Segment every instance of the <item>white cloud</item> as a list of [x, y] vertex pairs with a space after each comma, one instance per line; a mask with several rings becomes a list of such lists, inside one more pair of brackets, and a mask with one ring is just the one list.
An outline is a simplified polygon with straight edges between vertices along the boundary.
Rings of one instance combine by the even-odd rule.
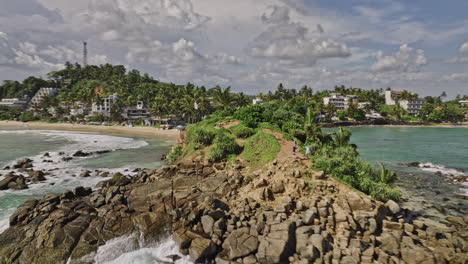
[[446, 61], [446, 63], [450, 64], [467, 63], [468, 63], [468, 57], [455, 57], [457, 58], [453, 58]]
[[443, 80], [448, 81], [468, 81], [468, 72], [466, 73], [456, 73], [450, 74], [444, 77]]
[[[308, 35], [308, 29], [299, 23], [289, 22], [289, 8], [285, 7], [277, 7], [275, 6], [270, 8], [269, 12], [261, 17], [263, 21], [271, 24], [268, 29], [255, 38], [248, 48], [248, 52], [251, 56], [261, 58], [279, 59], [282, 63], [297, 67], [305, 67], [314, 65], [319, 60], [329, 58], [342, 58], [349, 57], [351, 54], [349, 49], [346, 45], [331, 39], [319, 38], [310, 38]], [[318, 33], [323, 33], [323, 27], [317, 26]]]
[[466, 42], [462, 44], [459, 49], [459, 52], [463, 54], [468, 54], [468, 42]]
[[400, 46], [400, 50], [389, 56], [385, 56], [381, 50], [376, 55], [377, 61], [372, 65], [371, 70], [378, 72], [392, 71], [403, 72], [407, 72], [418, 71], [422, 65], [427, 64], [427, 59], [422, 49], [416, 49], [412, 48], [406, 44]]

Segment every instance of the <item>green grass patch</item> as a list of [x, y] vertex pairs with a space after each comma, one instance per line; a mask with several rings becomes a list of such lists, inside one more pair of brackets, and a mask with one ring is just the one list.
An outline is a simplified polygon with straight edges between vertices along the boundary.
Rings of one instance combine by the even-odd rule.
[[230, 128], [231, 132], [238, 138], [247, 138], [255, 134], [256, 132], [255, 130], [242, 124], [240, 124]]
[[240, 156], [243, 160], [247, 162], [251, 167], [257, 167], [267, 163], [271, 162], [275, 159], [277, 154], [280, 150], [280, 145], [276, 137], [270, 134], [259, 132], [248, 139], [244, 143], [244, 149]]

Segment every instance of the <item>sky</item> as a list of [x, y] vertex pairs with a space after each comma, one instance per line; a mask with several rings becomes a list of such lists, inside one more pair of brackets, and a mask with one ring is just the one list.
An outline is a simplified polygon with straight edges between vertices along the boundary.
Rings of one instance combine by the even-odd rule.
[[49, 71], [61, 69], [66, 61], [82, 63], [82, 41], [88, 42], [88, 63], [97, 65], [106, 63], [119, 64], [149, 74], [158, 80], [180, 84], [189, 82], [209, 88], [218, 85], [251, 94], [274, 90], [280, 82], [287, 88], [298, 88], [307, 85], [317, 90], [332, 89], [336, 84], [367, 89], [392, 87], [397, 90], [404, 89], [424, 95], [440, 95], [444, 90], [451, 97], [468, 92], [468, 0], [414, 0], [410, 1], [386, 0], [131, 0], [0, 0], [0, 80], [21, 80], [29, 76], [45, 76]]

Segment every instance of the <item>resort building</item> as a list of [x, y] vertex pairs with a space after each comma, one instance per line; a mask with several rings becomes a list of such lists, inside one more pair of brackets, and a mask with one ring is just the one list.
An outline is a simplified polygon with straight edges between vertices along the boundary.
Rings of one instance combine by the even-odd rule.
[[122, 113], [122, 117], [125, 119], [130, 119], [128, 120], [135, 119], [141, 119], [148, 118], [151, 116], [149, 112], [144, 108], [144, 104], [142, 101], [138, 101], [136, 107], [133, 107], [125, 108]]
[[468, 106], [468, 100], [463, 100], [459, 101], [459, 103], [463, 106]]
[[335, 105], [336, 109], [339, 110], [344, 110], [348, 108], [350, 104], [359, 102], [358, 101], [357, 96], [353, 95], [347, 95], [343, 96], [339, 94], [333, 93], [329, 95], [331, 96], [329, 97], [324, 97], [323, 99], [324, 105], [328, 105], [330, 104]]
[[425, 101], [424, 99], [415, 97], [407, 99], [401, 99], [401, 95], [403, 94], [403, 91], [396, 91], [386, 90], [385, 93], [385, 101], [386, 105], [394, 105], [398, 104], [410, 114], [415, 115], [419, 114], [420, 111]]
[[107, 117], [110, 117], [111, 115], [111, 110], [113, 105], [118, 98], [118, 96], [117, 94], [114, 94], [102, 99], [100, 104], [94, 103], [92, 105], [92, 115], [96, 115], [101, 114]]
[[41, 103], [45, 97], [53, 97], [58, 94], [58, 93], [60, 90], [61, 89], [57, 88], [43, 87], [45, 88], [40, 88], [39, 90], [34, 96], [31, 100], [30, 104], [32, 104], [32, 105]]
[[26, 99], [12, 98], [10, 99], [2, 99], [0, 103], [0, 106], [3, 106], [15, 108], [24, 108], [27, 106], [28, 102]]

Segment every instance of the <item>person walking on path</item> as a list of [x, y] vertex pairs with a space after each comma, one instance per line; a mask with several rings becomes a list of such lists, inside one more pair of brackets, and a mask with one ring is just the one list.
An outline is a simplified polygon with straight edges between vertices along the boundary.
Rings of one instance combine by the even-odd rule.
[[306, 157], [309, 157], [311, 153], [311, 148], [308, 144], [305, 148], [305, 153]]
[[297, 155], [296, 154], [297, 144], [296, 140], [294, 140], [293, 149], [293, 156]]

